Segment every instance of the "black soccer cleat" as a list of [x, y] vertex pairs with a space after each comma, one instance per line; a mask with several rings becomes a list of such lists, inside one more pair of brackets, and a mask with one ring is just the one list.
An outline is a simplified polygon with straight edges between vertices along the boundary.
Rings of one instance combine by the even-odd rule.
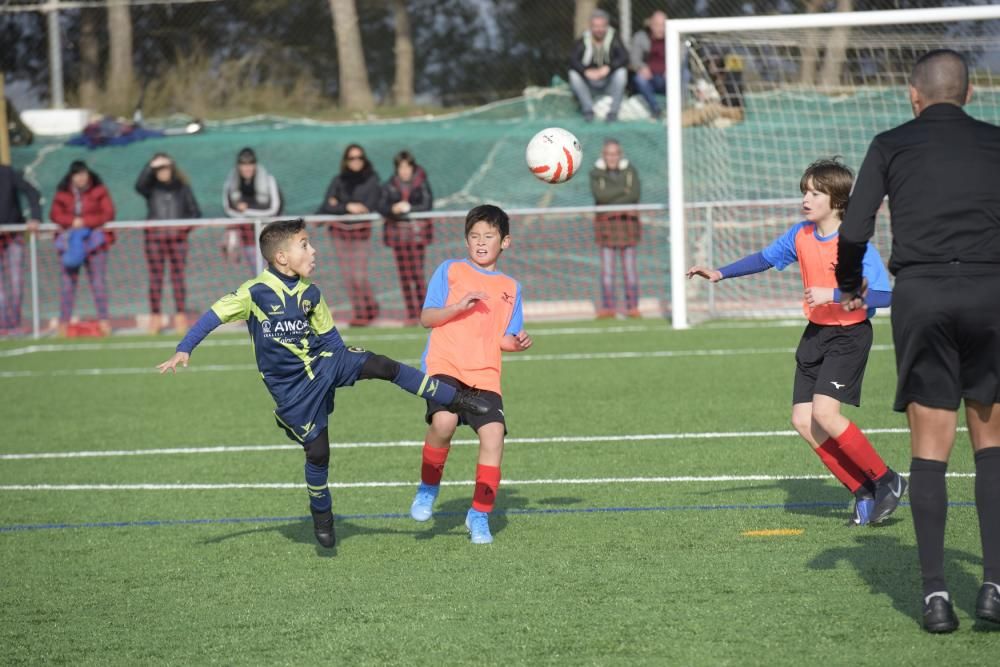
[[875, 503], [869, 523], [876, 524], [881, 523], [886, 519], [897, 509], [899, 502], [907, 490], [908, 484], [904, 478], [891, 469], [880, 479], [876, 482]]
[[1000, 623], [1000, 588], [997, 584], [986, 582], [982, 586], [977, 597], [976, 606], [976, 615], [978, 618], [996, 623]]
[[941, 594], [932, 594], [929, 599], [925, 599], [922, 620], [923, 629], [930, 633], [949, 633], [958, 629], [959, 621], [954, 611], [952, 603]]
[[323, 547], [327, 548], [331, 548], [335, 546], [336, 541], [334, 525], [334, 518], [331, 510], [320, 512], [311, 509], [314, 526], [314, 534], [318, 543]]
[[478, 391], [474, 389], [457, 389], [453, 400], [447, 407], [450, 412], [457, 413], [461, 413], [465, 412], [476, 415], [486, 415], [491, 406], [485, 400], [481, 398]]

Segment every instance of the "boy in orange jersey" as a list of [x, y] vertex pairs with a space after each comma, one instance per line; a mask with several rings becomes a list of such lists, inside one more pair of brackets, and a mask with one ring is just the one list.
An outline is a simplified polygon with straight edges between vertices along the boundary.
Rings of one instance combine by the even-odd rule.
[[864, 258], [864, 273], [869, 289], [866, 301], [868, 310], [847, 311], [842, 308], [835, 274], [838, 231], [854, 180], [850, 169], [835, 160], [820, 160], [810, 165], [800, 180], [803, 220], [762, 251], [716, 270], [696, 265], [688, 270], [687, 277], [701, 276], [714, 282], [776, 268], [781, 270], [797, 260], [801, 269], [804, 290], [803, 311], [809, 321], [796, 352], [796, 370], [793, 392], [792, 424], [831, 472], [856, 498], [851, 526], [883, 522], [895, 509], [908, 484], [901, 476], [889, 469], [857, 426], [841, 414], [841, 402], [860, 405], [861, 386], [873, 336], [870, 320], [877, 307], [887, 307], [892, 299], [888, 277], [876, 248], [869, 243]]
[[493, 542], [488, 523], [489, 512], [493, 509], [500, 480], [500, 470], [506, 426], [500, 387], [502, 353], [527, 350], [533, 342], [524, 330], [520, 283], [495, 269], [500, 255], [511, 243], [508, 214], [496, 206], [482, 205], [471, 209], [465, 221], [465, 237], [468, 250], [468, 258], [447, 260], [436, 269], [430, 281], [420, 319], [421, 324], [431, 330], [423, 358], [423, 369], [429, 376], [460, 388], [475, 388], [490, 407], [485, 415], [447, 412], [446, 407], [432, 400], [427, 400], [426, 420], [429, 425], [422, 454], [421, 481], [411, 508], [411, 516], [418, 521], [426, 521], [431, 517], [452, 438], [459, 424], [468, 424], [477, 432], [480, 443], [472, 504], [465, 521], [473, 543], [481, 544]]

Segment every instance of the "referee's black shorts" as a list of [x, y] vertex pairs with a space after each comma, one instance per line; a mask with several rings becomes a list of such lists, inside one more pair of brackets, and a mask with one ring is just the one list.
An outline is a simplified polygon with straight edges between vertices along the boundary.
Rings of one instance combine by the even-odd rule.
[[894, 290], [891, 316], [898, 377], [894, 410], [905, 411], [909, 403], [914, 402], [927, 407], [957, 410], [963, 398], [985, 404], [1000, 403], [1000, 264], [952, 264], [908, 266], [898, 272]]
[[810, 322], [803, 333], [796, 354], [796, 370], [793, 388], [793, 404], [812, 402], [815, 394], [829, 396], [841, 402], [856, 406], [860, 405], [862, 383], [873, 339], [872, 325], [868, 319], [856, 324], [844, 326], [825, 326]]

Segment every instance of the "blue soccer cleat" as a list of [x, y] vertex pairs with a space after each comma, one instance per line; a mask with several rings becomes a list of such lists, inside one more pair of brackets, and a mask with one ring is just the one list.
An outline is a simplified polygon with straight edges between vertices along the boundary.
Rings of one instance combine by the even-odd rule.
[[481, 512], [474, 509], [470, 509], [467, 514], [465, 524], [470, 533], [471, 541], [474, 544], [488, 544], [493, 542], [493, 538], [489, 528], [488, 518], [489, 514], [485, 512]]
[[848, 523], [849, 526], [862, 526], [869, 525], [875, 508], [875, 499], [873, 494], [865, 487], [861, 487], [855, 495], [855, 501], [852, 519]]
[[434, 504], [440, 489], [440, 485], [431, 485], [420, 483], [414, 499], [410, 509], [411, 518], [421, 522], [426, 521], [431, 518]]

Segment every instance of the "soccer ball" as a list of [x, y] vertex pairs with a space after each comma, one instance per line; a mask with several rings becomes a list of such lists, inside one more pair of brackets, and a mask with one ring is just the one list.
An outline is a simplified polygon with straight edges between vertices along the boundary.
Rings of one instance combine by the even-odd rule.
[[549, 183], [561, 183], [569, 180], [580, 169], [582, 157], [582, 147], [577, 138], [567, 130], [560, 128], [547, 128], [537, 133], [528, 144], [526, 150], [526, 161], [532, 173], [538, 178]]

